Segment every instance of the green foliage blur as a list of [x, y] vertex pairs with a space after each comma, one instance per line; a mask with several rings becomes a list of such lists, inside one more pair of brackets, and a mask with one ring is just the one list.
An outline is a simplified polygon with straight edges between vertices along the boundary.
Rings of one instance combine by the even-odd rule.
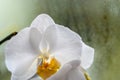
[[[93, 80], [119, 80], [120, 78], [120, 69], [119, 71], [120, 65], [119, 61], [120, 59], [120, 10], [120, 0], [25, 0], [18, 0], [8, 1], [1, 0], [0, 3], [4, 2], [4, 4], [5, 10], [1, 4], [0, 7], [2, 7], [2, 11], [7, 11], [7, 14], [6, 12], [2, 13], [0, 13], [0, 17], [2, 17], [2, 19], [0, 19], [0, 40], [1, 39], [6, 35], [7, 35], [13, 31], [15, 31], [13, 29], [17, 28], [19, 29], [15, 29], [18, 31], [25, 27], [30, 25], [31, 21], [38, 15], [41, 13], [46, 13], [50, 15], [54, 20], [56, 23], [67, 26], [68, 27], [78, 33], [79, 33], [85, 43], [95, 48], [95, 56], [93, 65], [88, 69], [88, 71], [92, 79]], [[5, 63], [4, 54], [4, 48], [5, 42], [0, 48], [0, 80], [10, 80], [10, 74], [7, 70], [4, 63]], [[8, 3], [10, 7], [5, 7]], [[11, 30], [10, 28], [15, 27], [13, 26], [17, 26]], [[3, 30], [4, 28], [4, 32], [2, 32]], [[4, 35], [2, 34], [1, 33], [4, 33]]]

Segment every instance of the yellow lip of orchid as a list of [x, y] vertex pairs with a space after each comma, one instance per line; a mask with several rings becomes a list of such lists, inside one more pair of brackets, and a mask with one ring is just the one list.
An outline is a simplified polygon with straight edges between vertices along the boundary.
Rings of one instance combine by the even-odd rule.
[[[59, 61], [53, 56], [51, 56], [49, 52], [47, 51], [49, 51], [49, 47], [46, 48], [48, 49], [43, 48], [42, 50], [41, 48], [41, 53], [38, 57], [38, 63], [37, 67], [38, 65], [37, 70], [37, 75], [39, 75], [43, 80], [47, 80], [46, 79], [54, 74], [59, 70], [60, 66], [61, 66]], [[47, 46], [48, 46], [48, 45], [47, 44]]]
[[55, 57], [51, 56], [50, 55], [46, 53], [47, 54], [42, 55], [38, 57], [38, 61], [37, 74], [44, 80], [45, 80], [49, 77], [54, 74], [58, 71], [60, 67], [60, 63]]

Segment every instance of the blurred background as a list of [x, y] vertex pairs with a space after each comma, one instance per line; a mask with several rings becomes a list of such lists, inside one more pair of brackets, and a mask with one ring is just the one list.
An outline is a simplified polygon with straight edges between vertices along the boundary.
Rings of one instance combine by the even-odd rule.
[[[120, 0], [0, 0], [0, 40], [1, 40], [5, 37], [11, 33], [15, 31], [19, 31], [25, 27], [29, 26], [34, 18], [38, 15], [42, 13], [46, 13], [50, 15], [54, 20], [56, 23], [67, 26], [71, 29], [80, 34], [80, 35], [85, 43], [95, 48], [95, 59], [93, 65], [87, 70], [91, 76], [92, 80], [119, 80], [120, 78], [120, 69], [119, 71], [120, 65], [120, 61], [119, 63], [120, 57]], [[10, 74], [5, 67], [4, 50], [5, 43], [0, 46], [0, 80], [10, 80]]]

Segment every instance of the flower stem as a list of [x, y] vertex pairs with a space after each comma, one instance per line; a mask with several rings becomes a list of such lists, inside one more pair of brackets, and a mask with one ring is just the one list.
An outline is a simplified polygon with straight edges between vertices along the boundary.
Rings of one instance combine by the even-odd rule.
[[0, 41], [0, 45], [6, 41], [10, 39], [18, 33], [16, 32], [14, 32], [12, 33], [6, 37], [2, 40]]
[[87, 80], [91, 80], [91, 79], [87, 73], [85, 71], [84, 75], [86, 79]]

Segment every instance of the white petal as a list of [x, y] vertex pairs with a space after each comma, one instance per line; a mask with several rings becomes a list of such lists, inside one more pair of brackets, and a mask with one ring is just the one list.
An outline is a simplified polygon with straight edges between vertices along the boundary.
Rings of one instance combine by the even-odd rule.
[[[31, 72], [31, 70], [35, 70], [34, 69], [30, 69], [32, 67], [32, 68], [36, 68], [32, 66], [33, 64], [32, 64], [38, 54], [36, 54], [30, 44], [29, 39], [29, 34], [30, 28], [26, 28], [21, 31], [15, 36], [10, 40], [8, 42], [5, 49], [5, 54], [6, 62], [5, 60], [8, 70], [11, 71], [12, 74], [17, 77], [17, 76], [20, 77], [20, 76], [23, 77], [20, 75], [28, 75], [26, 72], [28, 71], [29, 72], [29, 68]], [[29, 73], [29, 76], [30, 75], [34, 74], [33, 73]]]
[[[48, 79], [49, 80], [68, 80], [66, 79], [70, 76], [68, 74], [74, 72], [74, 69], [77, 69], [78, 65], [79, 67], [80, 62], [77, 60], [73, 60], [75, 61], [71, 61], [68, 63], [64, 64], [60, 70]], [[71, 70], [72, 70], [72, 71], [71, 72]], [[79, 70], [78, 69], [78, 71], [79, 71]], [[70, 75], [71, 75], [72, 74], [70, 74]], [[71, 78], [71, 80], [72, 80], [72, 79]], [[74, 79], [73, 78], [73, 80], [74, 80]]]
[[45, 53], [49, 51], [49, 45], [45, 38], [43, 37], [40, 43], [40, 47], [39, 45], [40, 49], [40, 50], [43, 54], [45, 51]]
[[94, 58], [94, 49], [90, 47], [84, 43], [82, 41], [82, 48], [81, 61], [81, 66], [85, 69], [89, 68], [93, 62]]
[[76, 68], [77, 69], [73, 69], [70, 71], [69, 72], [67, 75], [67, 79], [65, 80], [86, 80], [83, 73], [78, 69]]
[[35, 50], [39, 53], [40, 53], [39, 46], [42, 36], [41, 32], [36, 28], [31, 28], [30, 33], [29, 37], [30, 35], [30, 42], [32, 46], [34, 49]]
[[35, 75], [30, 79], [28, 80], [42, 80], [39, 75], [35, 74], [37, 75]]
[[56, 31], [57, 33], [56, 27], [53, 26], [55, 25], [52, 25], [48, 27], [45, 31], [43, 37], [44, 40], [42, 40], [47, 42], [47, 45], [49, 45], [49, 52], [53, 53], [51, 52], [54, 52], [51, 50], [55, 50], [56, 46], [57, 39], [57, 35]]
[[72, 66], [69, 64], [65, 64], [60, 70], [49, 78], [46, 80], [67, 80], [65, 79], [66, 77], [66, 76], [71, 69], [72, 69]]
[[[27, 80], [31, 79], [31, 77], [32, 77], [36, 74], [37, 66], [37, 62], [38, 64], [37, 59], [35, 59], [26, 71], [27, 72], [22, 73], [24, 74], [19, 75], [15, 73], [12, 74], [11, 80]], [[35, 77], [33, 78], [32, 79], [36, 78]], [[38, 79], [40, 80], [40, 78]]]
[[45, 32], [46, 32], [44, 38], [45, 36], [47, 41], [48, 41], [50, 48], [50, 53], [54, 53], [52, 54], [55, 55], [63, 64], [68, 62], [69, 61], [73, 60], [74, 59], [80, 59], [81, 49], [82, 45], [80, 36], [76, 33], [67, 28], [60, 25], [53, 25], [49, 27], [48, 27]]
[[53, 24], [55, 24], [51, 17], [49, 15], [45, 14], [40, 14], [42, 15], [37, 16], [33, 22], [32, 21], [31, 27], [36, 27], [37, 28], [42, 32], [44, 32], [47, 27]]

